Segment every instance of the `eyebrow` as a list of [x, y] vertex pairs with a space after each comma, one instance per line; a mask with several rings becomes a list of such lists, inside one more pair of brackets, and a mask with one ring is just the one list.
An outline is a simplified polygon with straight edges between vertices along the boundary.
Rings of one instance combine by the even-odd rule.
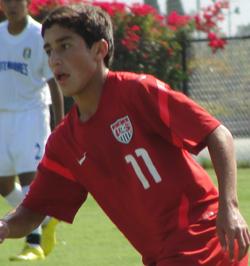
[[[58, 43], [62, 42], [66, 40], [70, 40], [73, 38], [70, 36], [63, 36], [63, 37], [56, 39], [55, 42]], [[49, 43], [45, 43], [43, 47], [45, 49], [51, 46], [50, 45]]]

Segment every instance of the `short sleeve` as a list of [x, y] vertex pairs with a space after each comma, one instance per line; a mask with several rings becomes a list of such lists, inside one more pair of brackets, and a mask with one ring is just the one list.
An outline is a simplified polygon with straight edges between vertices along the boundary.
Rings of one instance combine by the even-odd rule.
[[138, 101], [137, 106], [141, 106], [140, 112], [143, 114], [147, 114], [147, 123], [151, 125], [161, 135], [174, 145], [187, 150], [192, 153], [197, 154], [205, 145], [205, 140], [208, 135], [220, 125], [220, 122], [200, 106], [191, 99], [184, 95], [183, 93], [172, 90], [167, 84], [151, 76], [149, 76], [141, 81], [139, 97], [136, 97]]
[[25, 198], [22, 204], [27, 208], [39, 213], [45, 214], [67, 222], [72, 223], [76, 214], [78, 210], [87, 198], [87, 192], [84, 187], [77, 182], [74, 178], [70, 171], [62, 165], [50, 154], [47, 148], [44, 156], [38, 167], [36, 177], [32, 183], [29, 192]]
[[39, 25], [39, 32], [37, 32], [35, 33], [39, 35], [36, 36], [37, 43], [37, 47], [36, 51], [37, 55], [36, 57], [39, 58], [39, 70], [42, 78], [47, 81], [53, 78], [53, 74], [49, 66], [48, 61], [48, 57], [43, 47], [44, 42], [42, 36], [41, 37], [41, 32], [40, 23]]

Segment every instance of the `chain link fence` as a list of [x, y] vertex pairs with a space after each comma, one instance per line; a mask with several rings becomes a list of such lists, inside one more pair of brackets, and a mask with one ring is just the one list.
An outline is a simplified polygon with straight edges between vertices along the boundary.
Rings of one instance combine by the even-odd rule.
[[[190, 77], [187, 85], [188, 95], [202, 106], [229, 128], [235, 139], [236, 153], [238, 162], [242, 164], [246, 163], [250, 165], [250, 35], [249, 37], [235, 38], [229, 39], [226, 48], [213, 54], [207, 44], [206, 40], [193, 41], [188, 53], [189, 57], [188, 62], [188, 73], [190, 73]], [[201, 156], [207, 157], [206, 151]]]

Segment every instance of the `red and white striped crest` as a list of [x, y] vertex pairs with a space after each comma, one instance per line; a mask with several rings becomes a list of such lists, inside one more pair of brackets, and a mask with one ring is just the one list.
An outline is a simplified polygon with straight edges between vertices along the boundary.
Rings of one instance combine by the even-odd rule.
[[110, 126], [113, 134], [118, 141], [124, 144], [128, 144], [132, 138], [133, 134], [133, 128], [130, 120], [128, 116], [126, 116], [117, 120]]

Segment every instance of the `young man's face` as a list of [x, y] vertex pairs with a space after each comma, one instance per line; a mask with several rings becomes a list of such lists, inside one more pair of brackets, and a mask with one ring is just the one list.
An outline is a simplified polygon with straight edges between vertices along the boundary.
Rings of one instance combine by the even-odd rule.
[[95, 53], [93, 47], [90, 49], [87, 47], [85, 42], [82, 37], [70, 30], [66, 28], [62, 27], [57, 24], [55, 24], [44, 32], [44, 48], [48, 56], [49, 65], [62, 91], [65, 96], [75, 96], [83, 92], [86, 88], [92, 81], [97, 68], [97, 62], [95, 57]]
[[28, 0], [0, 0], [1, 6], [5, 15], [9, 21], [10, 22], [14, 22], [12, 23], [18, 22], [22, 20], [27, 16], [28, 12]]

